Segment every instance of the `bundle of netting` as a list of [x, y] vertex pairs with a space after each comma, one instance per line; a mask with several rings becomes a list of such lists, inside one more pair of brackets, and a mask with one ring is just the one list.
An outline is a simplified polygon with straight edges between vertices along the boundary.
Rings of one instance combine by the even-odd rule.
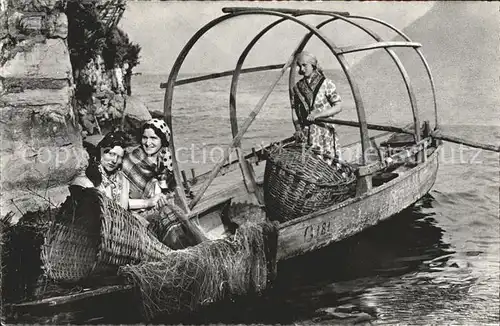
[[128, 265], [120, 267], [120, 274], [124, 275], [136, 288], [141, 298], [144, 317], [150, 320], [160, 315], [194, 311], [205, 305], [222, 300], [249, 293], [259, 293], [265, 289], [276, 276], [276, 260], [278, 229], [276, 225], [270, 222], [263, 222], [259, 223], [247, 222], [239, 227], [235, 234], [228, 238], [204, 242], [196, 246], [174, 251], [168, 253], [165, 259], [159, 262], [149, 262], [136, 265]]

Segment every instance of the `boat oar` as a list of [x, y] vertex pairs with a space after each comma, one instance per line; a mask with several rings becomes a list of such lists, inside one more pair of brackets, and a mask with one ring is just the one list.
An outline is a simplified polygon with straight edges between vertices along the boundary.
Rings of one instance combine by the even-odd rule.
[[500, 146], [496, 145], [486, 144], [474, 141], [467, 140], [456, 136], [446, 135], [441, 132], [442, 131], [437, 130], [432, 132], [431, 131], [431, 136], [434, 138], [459, 144], [460, 144], [472, 147], [477, 148], [483, 149], [491, 151], [500, 152]]
[[[431, 135], [433, 138], [477, 148], [483, 149], [491, 151], [500, 152], [500, 146], [496, 145], [486, 144], [478, 142], [465, 139], [455, 136], [443, 134], [440, 130], [431, 131]], [[383, 131], [387, 131], [391, 132], [409, 134], [414, 134], [414, 130], [397, 127], [385, 125], [373, 124], [367, 124], [368, 129]], [[353, 121], [342, 120], [329, 118], [320, 118], [315, 120], [315, 122], [326, 123], [331, 123], [355, 127], [359, 127], [359, 122]]]
[[[404, 128], [385, 125], [373, 124], [367, 124], [367, 128], [373, 130], [385, 131], [392, 132], [410, 134], [414, 134], [413, 130]], [[319, 118], [314, 120], [314, 122], [325, 123], [334, 123], [334, 124], [350, 126], [355, 127], [359, 127], [360, 123], [356, 121], [343, 120], [330, 118]]]
[[262, 108], [264, 104], [276, 86], [285, 72], [290, 66], [293, 62], [296, 50], [293, 53], [281, 70], [278, 77], [268, 90], [259, 101], [253, 110], [249, 115], [243, 124], [241, 128], [233, 139], [231, 143], [224, 151], [224, 155], [218, 162], [212, 170], [207, 181], [203, 185], [194, 199], [190, 202], [189, 207], [191, 209], [195, 206], [202, 197], [205, 192], [217, 175], [227, 159], [229, 158], [231, 151], [236, 145], [240, 143], [242, 137], [256, 117]]

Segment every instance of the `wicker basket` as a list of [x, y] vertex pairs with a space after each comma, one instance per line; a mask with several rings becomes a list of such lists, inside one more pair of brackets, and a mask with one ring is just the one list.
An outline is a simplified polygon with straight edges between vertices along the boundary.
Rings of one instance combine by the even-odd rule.
[[42, 262], [43, 260], [46, 275], [52, 279], [70, 282], [86, 278], [94, 269], [97, 263], [98, 241], [98, 236], [84, 229], [54, 223], [51, 227], [45, 239], [46, 244], [42, 248]]
[[146, 224], [111, 200], [101, 194], [96, 189], [79, 189], [77, 193], [73, 193], [62, 206], [60, 212], [46, 234], [41, 256], [46, 275], [52, 279], [60, 281], [73, 282], [81, 280], [95, 274], [107, 271], [115, 271], [118, 266], [146, 261], [161, 260], [171, 249], [159, 241], [147, 228]]
[[351, 197], [355, 192], [355, 177], [353, 169], [346, 163], [333, 159], [332, 165], [327, 163], [317, 155], [303, 147], [296, 145], [288, 147], [275, 149], [268, 153], [264, 179], [264, 194], [267, 212], [270, 218], [281, 222], [291, 220], [327, 207]]
[[99, 257], [100, 261], [119, 266], [131, 263], [137, 263], [141, 261], [158, 261], [165, 257], [165, 254], [171, 251], [169, 247], [159, 241], [149, 229], [145, 223], [128, 211], [119, 206], [116, 202], [101, 195], [101, 239]]

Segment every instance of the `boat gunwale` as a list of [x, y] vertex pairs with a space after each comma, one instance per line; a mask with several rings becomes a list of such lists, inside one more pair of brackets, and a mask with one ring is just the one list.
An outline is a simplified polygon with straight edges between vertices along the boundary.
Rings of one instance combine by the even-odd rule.
[[[213, 193], [207, 194], [200, 202], [201, 205], [211, 200], [214, 200], [234, 190], [239, 189], [242, 185], [243, 181], [239, 181]], [[362, 194], [346, 200], [333, 206], [337, 209], [355, 201], [353, 199], [362, 198], [374, 194], [384, 188], [387, 183], [385, 183], [377, 187], [372, 187], [369, 191]], [[221, 205], [219, 204], [228, 200], [224, 199], [216, 202], [216, 204], [203, 206], [198, 210], [196, 206], [191, 213], [190, 218], [194, 219], [198, 218], [202, 214], [214, 206]], [[286, 226], [292, 222], [312, 215], [321, 212], [326, 212], [333, 209], [331, 206], [316, 212], [311, 213], [286, 222]], [[432, 143], [432, 137], [426, 137], [418, 144], [414, 144], [411, 148], [417, 148], [419, 144]], [[357, 141], [344, 148], [352, 148], [360, 146], [361, 142]], [[263, 183], [262, 176], [255, 181], [260, 187]], [[429, 158], [434, 154], [430, 153], [426, 161], [418, 164], [417, 166], [420, 166], [426, 163]], [[381, 167], [372, 173], [373, 174], [379, 172], [385, 168], [385, 166], [379, 166]], [[434, 147], [424, 147], [419, 152], [426, 150], [424, 149], [430, 150]], [[356, 172], [360, 169], [365, 167], [369, 167], [370, 165], [357, 167]], [[390, 181], [400, 180], [401, 175]], [[234, 165], [239, 162], [236, 160], [229, 165]], [[439, 149], [438, 145], [435, 150]], [[252, 156], [252, 152], [248, 155]]]
[[279, 225], [279, 230], [284, 229], [319, 216], [327, 214], [356, 202], [361, 201], [373, 195], [383, 191], [397, 183], [398, 183], [405, 179], [410, 177], [422, 169], [428, 166], [433, 161], [434, 157], [439, 153], [441, 146], [439, 145], [432, 148], [426, 148], [433, 151], [427, 156], [426, 161], [419, 164], [409, 170], [402, 173], [397, 177], [377, 187], [372, 187], [369, 191], [357, 196], [348, 199], [344, 201], [334, 205], [312, 213], [302, 216]]

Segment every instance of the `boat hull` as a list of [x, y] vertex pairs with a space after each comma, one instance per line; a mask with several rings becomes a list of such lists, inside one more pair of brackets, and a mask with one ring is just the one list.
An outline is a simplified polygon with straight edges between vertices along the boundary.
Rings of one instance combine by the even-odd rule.
[[432, 187], [436, 179], [439, 162], [439, 148], [433, 151], [424, 162], [400, 174], [397, 178], [372, 189], [361, 196], [353, 198], [323, 210], [287, 222], [281, 225], [278, 243], [278, 260], [283, 260], [322, 248], [332, 243], [345, 239], [394, 215], [406, 208], [424, 196]]

